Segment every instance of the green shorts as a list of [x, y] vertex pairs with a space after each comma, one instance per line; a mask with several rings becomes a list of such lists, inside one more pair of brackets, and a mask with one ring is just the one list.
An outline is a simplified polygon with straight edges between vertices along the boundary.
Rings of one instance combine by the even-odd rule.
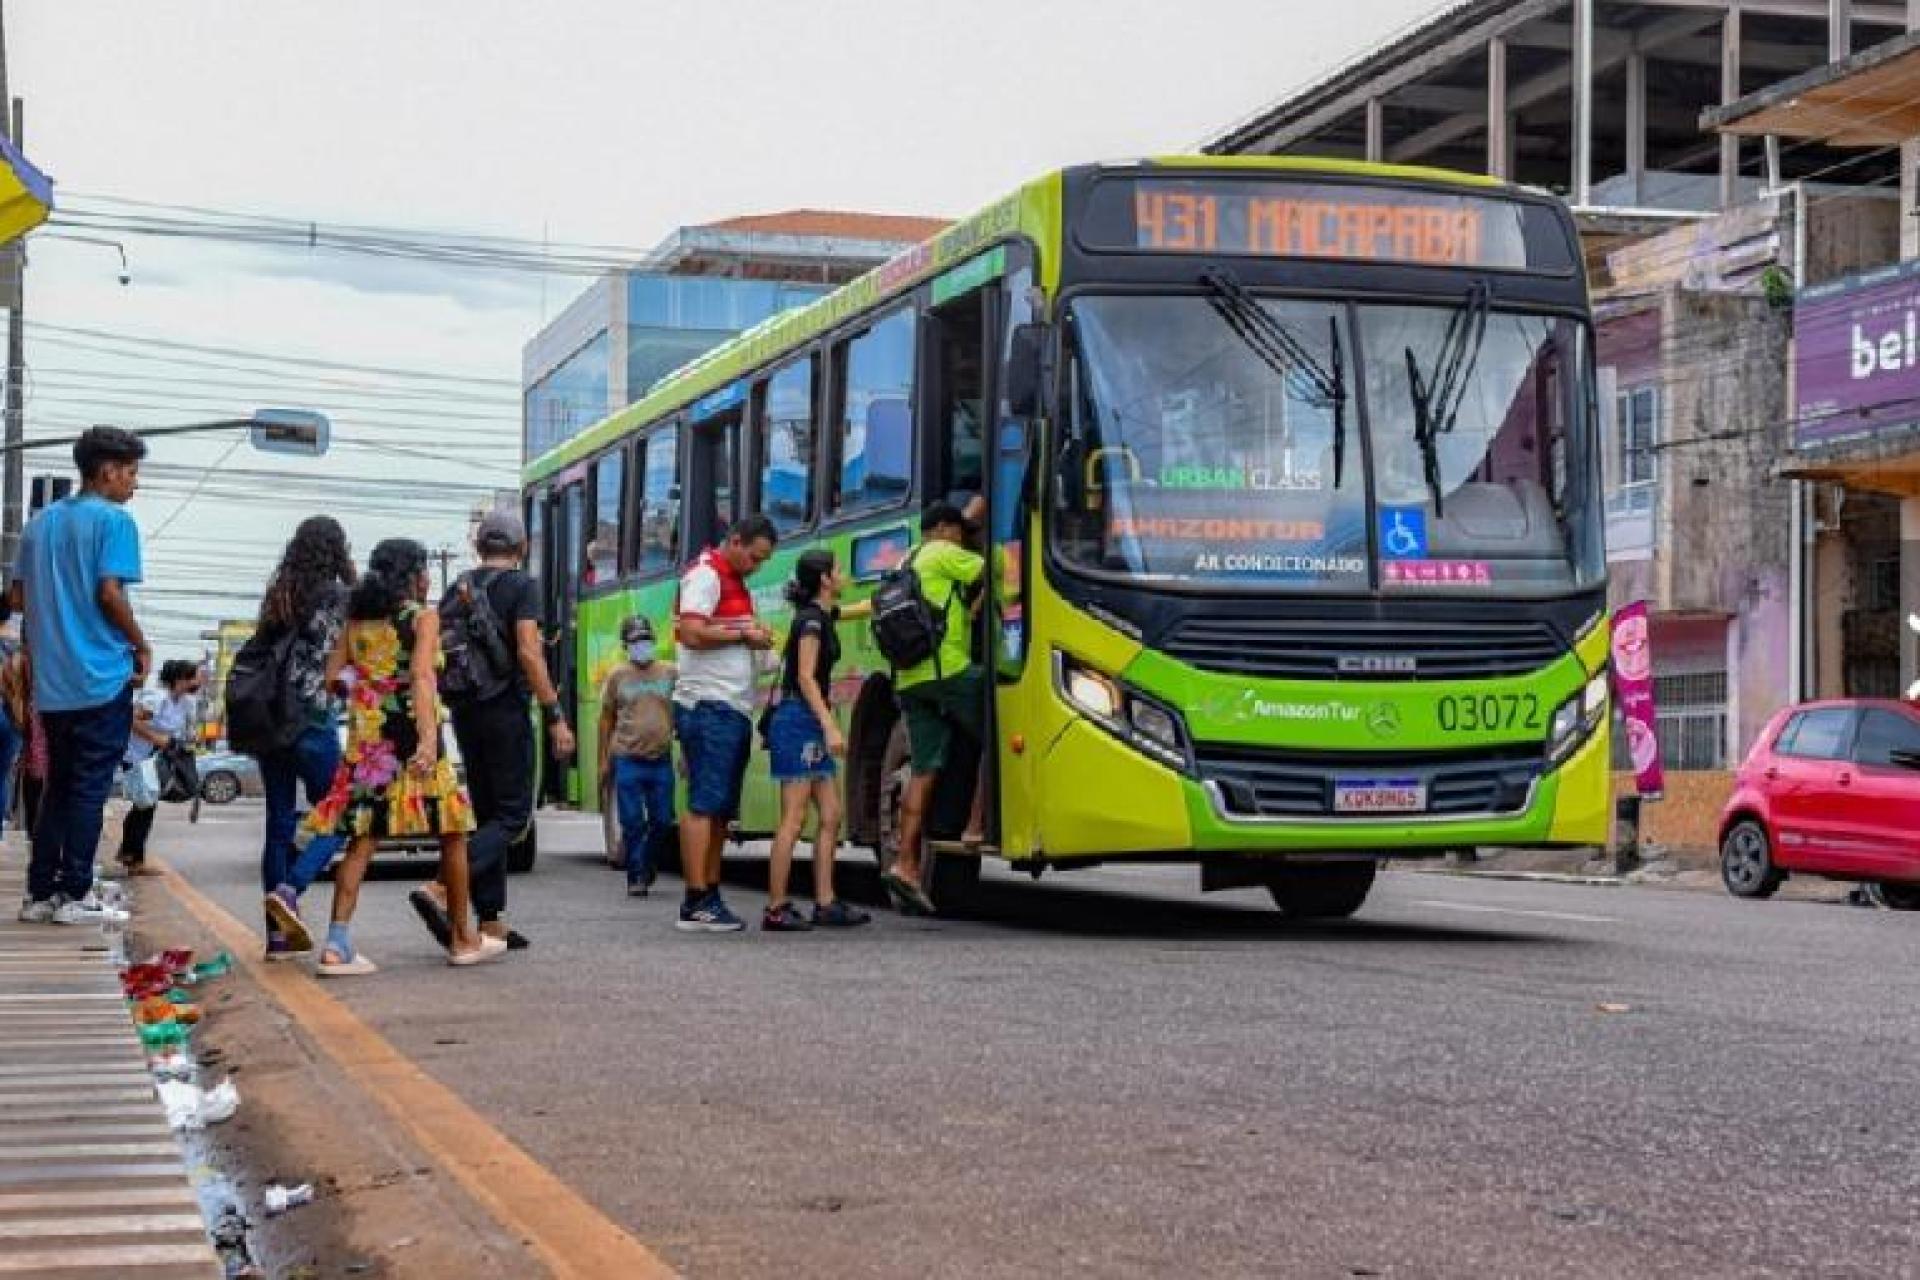
[[955, 675], [915, 685], [900, 691], [898, 697], [907, 725], [912, 773], [921, 776], [937, 773], [947, 767], [956, 730], [978, 746], [983, 736], [984, 680], [982, 669], [976, 664]]

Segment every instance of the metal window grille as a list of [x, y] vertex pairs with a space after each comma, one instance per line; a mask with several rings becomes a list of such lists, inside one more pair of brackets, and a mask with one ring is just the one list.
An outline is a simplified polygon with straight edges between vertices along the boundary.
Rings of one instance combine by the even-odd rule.
[[1654, 683], [1656, 730], [1666, 768], [1676, 770], [1723, 770], [1727, 765], [1727, 674], [1722, 671], [1656, 675]]

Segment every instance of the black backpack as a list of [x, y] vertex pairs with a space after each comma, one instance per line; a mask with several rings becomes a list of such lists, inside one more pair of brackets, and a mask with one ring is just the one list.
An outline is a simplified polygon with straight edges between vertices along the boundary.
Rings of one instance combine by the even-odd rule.
[[224, 697], [228, 741], [233, 750], [256, 757], [290, 748], [307, 726], [306, 709], [292, 679], [292, 655], [299, 633], [290, 628], [282, 632], [257, 631], [246, 641], [232, 663], [227, 679]]
[[885, 573], [872, 597], [871, 631], [875, 647], [896, 671], [914, 667], [935, 657], [945, 636], [948, 609], [934, 607], [927, 599], [913, 561], [918, 552], [917, 547], [898, 567]]
[[440, 695], [451, 706], [465, 706], [487, 701], [509, 691], [514, 681], [514, 655], [502, 623], [492, 604], [489, 589], [498, 574], [488, 574], [483, 578], [470, 573], [460, 576], [441, 607], [442, 642], [445, 664], [439, 680]]

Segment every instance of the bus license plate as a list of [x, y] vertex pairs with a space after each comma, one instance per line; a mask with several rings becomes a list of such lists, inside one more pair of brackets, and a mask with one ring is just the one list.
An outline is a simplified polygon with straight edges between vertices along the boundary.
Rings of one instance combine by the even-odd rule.
[[1423, 812], [1426, 808], [1426, 788], [1423, 782], [1410, 778], [1390, 779], [1335, 780], [1334, 812], [1350, 814], [1373, 813], [1406, 813]]

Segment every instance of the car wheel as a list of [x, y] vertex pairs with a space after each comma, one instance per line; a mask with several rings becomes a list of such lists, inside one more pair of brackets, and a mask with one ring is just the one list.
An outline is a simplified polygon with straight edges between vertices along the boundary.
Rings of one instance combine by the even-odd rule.
[[532, 870], [536, 862], [538, 850], [538, 830], [537, 821], [530, 823], [524, 835], [520, 840], [509, 847], [506, 859], [506, 868], [509, 874], [525, 874]]
[[1279, 912], [1287, 919], [1335, 919], [1350, 917], [1364, 904], [1377, 874], [1377, 864], [1369, 861], [1277, 868], [1267, 880], [1266, 886]]
[[201, 779], [200, 796], [207, 804], [224, 805], [233, 802], [241, 794], [241, 783], [237, 775], [227, 771], [222, 770], [212, 772]]
[[1724, 884], [1732, 895], [1742, 898], [1759, 899], [1770, 897], [1785, 879], [1785, 874], [1774, 866], [1771, 856], [1771, 843], [1766, 828], [1758, 820], [1747, 818], [1734, 824], [1723, 839], [1721, 849], [1721, 871]]
[[1890, 909], [1901, 911], [1920, 911], [1920, 884], [1897, 881], [1882, 881], [1877, 884], [1883, 904]]

